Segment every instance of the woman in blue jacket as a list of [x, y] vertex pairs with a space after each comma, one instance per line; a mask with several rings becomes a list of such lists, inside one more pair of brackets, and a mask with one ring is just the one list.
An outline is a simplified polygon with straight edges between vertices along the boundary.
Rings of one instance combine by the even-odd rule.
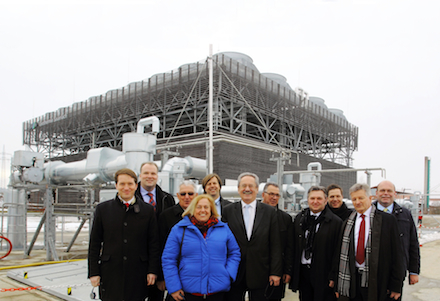
[[168, 291], [175, 300], [208, 300], [212, 301], [223, 300], [224, 292], [229, 291], [232, 282], [236, 279], [240, 258], [240, 250], [235, 238], [227, 224], [219, 220], [214, 201], [208, 194], [196, 196], [182, 215], [183, 219], [173, 227], [168, 237], [162, 257], [162, 264], [166, 287]]

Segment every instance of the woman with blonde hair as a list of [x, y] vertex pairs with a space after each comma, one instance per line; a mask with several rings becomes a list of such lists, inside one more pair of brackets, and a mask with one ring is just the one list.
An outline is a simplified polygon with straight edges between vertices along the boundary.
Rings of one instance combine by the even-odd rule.
[[218, 301], [223, 300], [224, 293], [229, 291], [232, 282], [236, 279], [240, 258], [240, 250], [235, 238], [227, 224], [219, 220], [214, 201], [211, 196], [204, 194], [195, 197], [182, 215], [183, 219], [173, 227], [168, 237], [162, 257], [162, 266], [167, 290], [175, 300], [203, 300]]

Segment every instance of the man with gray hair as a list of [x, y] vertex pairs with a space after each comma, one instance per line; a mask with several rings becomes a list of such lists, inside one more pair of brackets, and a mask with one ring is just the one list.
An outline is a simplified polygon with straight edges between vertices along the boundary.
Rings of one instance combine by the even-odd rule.
[[365, 184], [354, 184], [349, 191], [355, 210], [346, 221], [343, 227], [339, 260], [336, 296], [341, 300], [376, 300], [380, 301], [392, 299], [397, 300], [401, 294], [404, 276], [403, 257], [400, 241], [397, 221], [394, 216], [377, 210], [372, 204], [372, 198], [369, 186]]
[[258, 176], [252, 173], [247, 172], [241, 174], [238, 178], [238, 191], [241, 198], [241, 201], [228, 205], [224, 209], [222, 215], [222, 220], [227, 222], [237, 241], [240, 247], [241, 253], [241, 260], [236, 281], [232, 285], [231, 289], [226, 295], [225, 300], [232, 301], [244, 301], [245, 292], [249, 291], [249, 301], [266, 301], [265, 293], [265, 289], [268, 284], [272, 286], [279, 286], [281, 277], [283, 272], [282, 265], [282, 254], [278, 222], [276, 212], [274, 208], [264, 203], [257, 202], [256, 199], [259, 187], [259, 180]]
[[[182, 215], [184, 211], [189, 205], [195, 196], [197, 196], [196, 190], [196, 186], [193, 181], [188, 180], [184, 180], [179, 186], [179, 192], [177, 193], [178, 203], [162, 212], [162, 213], [159, 217], [158, 226], [159, 224], [159, 236], [161, 251], [161, 258], [164, 247], [169, 234], [173, 226], [178, 223], [182, 219]], [[158, 277], [157, 286], [160, 291], [165, 291], [165, 284], [162, 272], [162, 270]], [[172, 300], [169, 296], [166, 300]]]

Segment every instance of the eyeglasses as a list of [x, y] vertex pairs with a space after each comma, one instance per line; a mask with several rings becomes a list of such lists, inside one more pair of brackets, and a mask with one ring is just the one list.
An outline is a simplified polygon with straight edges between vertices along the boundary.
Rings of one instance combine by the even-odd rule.
[[194, 192], [182, 192], [184, 193], [179, 193], [180, 196], [185, 196], [187, 193], [189, 196], [193, 196], [194, 194]]
[[276, 193], [266, 193], [271, 197], [275, 197], [279, 198], [280, 196], [280, 194]]

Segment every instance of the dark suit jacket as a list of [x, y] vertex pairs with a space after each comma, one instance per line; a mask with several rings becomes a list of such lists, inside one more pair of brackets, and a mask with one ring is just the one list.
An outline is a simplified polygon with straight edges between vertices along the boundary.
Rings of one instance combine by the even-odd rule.
[[[339, 217], [332, 213], [330, 209], [326, 207], [321, 213], [324, 219], [320, 224], [318, 230], [315, 235], [312, 248], [312, 260], [310, 272], [315, 287], [318, 288], [314, 291], [316, 300], [327, 300], [326, 296], [334, 297], [334, 291], [328, 287], [330, 279], [335, 281], [336, 262], [337, 258], [335, 258], [339, 245], [338, 241], [342, 224], [342, 220]], [[306, 244], [305, 234], [302, 225], [311, 210], [307, 208], [295, 217], [294, 224], [294, 240], [293, 273], [290, 288], [294, 291], [301, 289], [300, 284], [301, 257]]]
[[276, 208], [279, 227], [281, 246], [283, 257], [283, 274], [287, 274], [292, 275], [292, 265], [294, 242], [293, 232], [294, 230], [293, 225], [293, 221], [292, 216], [278, 208]]
[[[404, 279], [404, 261], [400, 242], [398, 226], [396, 219], [393, 215], [376, 210], [372, 230], [372, 248], [369, 267], [368, 296], [368, 301], [380, 301], [389, 300], [387, 296], [387, 290], [395, 292], [401, 293]], [[350, 295], [355, 297], [356, 291], [356, 270], [355, 266], [354, 225], [350, 235], [350, 244], [349, 253], [351, 281], [350, 286]], [[341, 296], [339, 300], [349, 300]], [[346, 223], [345, 221], [343, 228], [345, 228]]]
[[242, 207], [241, 201], [225, 206], [222, 216], [223, 221], [227, 222], [237, 241], [240, 247], [241, 253], [241, 259], [237, 279], [235, 283], [240, 283], [245, 279], [248, 289], [264, 289], [268, 282], [270, 275], [282, 276], [282, 254], [276, 210], [271, 206], [258, 202], [257, 203], [254, 224], [251, 239], [248, 241], [243, 220]]
[[346, 204], [343, 202], [340, 208], [335, 209], [331, 207], [327, 204], [326, 207], [327, 207], [336, 215], [343, 221], [345, 221], [350, 215], [353, 211], [353, 209], [348, 208]]
[[221, 210], [223, 213], [223, 209], [227, 206], [233, 203], [234, 202], [232, 202], [228, 200], [224, 199], [220, 196], [220, 202]]
[[148, 273], [158, 274], [160, 268], [159, 263], [159, 249], [157, 224], [153, 207], [139, 199], [127, 210], [125, 205], [117, 198], [99, 204], [96, 208], [90, 238], [88, 257], [88, 277], [95, 276], [101, 276], [101, 282], [99, 287], [100, 297], [104, 300], [143, 300], [147, 295], [146, 277]]
[[[170, 194], [162, 190], [159, 185], [156, 185], [156, 219], [158, 220], [161, 213], [168, 208], [169, 208], [175, 205], [176, 203], [173, 196]], [[141, 186], [140, 182], [139, 181], [138, 186], [138, 187], [136, 191], [136, 197], [142, 200], [143, 198], [140, 190]], [[150, 201], [148, 200], [143, 200], [148, 203]]]
[[[405, 208], [394, 202], [394, 205], [392, 214], [396, 217], [400, 234], [400, 238], [403, 250], [405, 267], [405, 271], [407, 271], [411, 273], [420, 274], [420, 251], [418, 238], [417, 234], [417, 230], [412, 216], [409, 210]], [[378, 202], [374, 202], [375, 206]]]
[[[162, 253], [166, 243], [169, 234], [173, 226], [178, 223], [182, 219], [182, 215], [184, 211], [180, 204], [176, 204], [162, 212], [159, 218], [158, 224], [159, 228], [159, 237], [161, 254], [160, 258], [162, 257]], [[163, 280], [162, 268], [161, 271], [158, 275], [158, 280]]]

